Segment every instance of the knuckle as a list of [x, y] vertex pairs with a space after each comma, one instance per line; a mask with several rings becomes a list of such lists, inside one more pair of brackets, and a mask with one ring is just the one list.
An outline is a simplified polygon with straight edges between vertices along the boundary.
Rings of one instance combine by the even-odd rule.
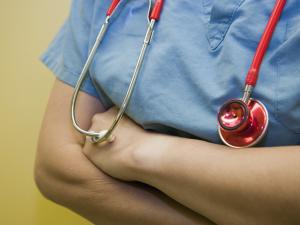
[[95, 123], [101, 121], [103, 117], [103, 113], [98, 113], [94, 115], [93, 115], [92, 119], [92, 123]]

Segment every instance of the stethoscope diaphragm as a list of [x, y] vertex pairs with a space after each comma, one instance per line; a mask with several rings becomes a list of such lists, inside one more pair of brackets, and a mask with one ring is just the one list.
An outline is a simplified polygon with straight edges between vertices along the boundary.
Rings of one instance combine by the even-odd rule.
[[219, 124], [218, 131], [221, 138], [224, 143], [229, 146], [235, 148], [244, 148], [253, 146], [257, 144], [265, 135], [268, 125], [268, 113], [266, 107], [259, 101], [250, 98], [247, 104], [241, 99], [234, 99], [225, 103], [221, 108], [218, 114], [218, 120]]

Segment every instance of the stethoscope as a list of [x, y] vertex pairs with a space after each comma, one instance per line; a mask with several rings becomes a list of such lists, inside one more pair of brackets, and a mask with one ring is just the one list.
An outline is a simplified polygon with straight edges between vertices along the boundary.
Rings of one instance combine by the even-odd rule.
[[259, 70], [275, 29], [286, 3], [286, 0], [277, 0], [274, 8], [258, 46], [245, 81], [244, 94], [242, 99], [233, 99], [226, 102], [224, 104], [219, 110], [218, 117], [218, 129], [220, 137], [225, 144], [234, 148], [241, 148], [250, 147], [255, 145], [262, 140], [266, 133], [269, 119], [268, 116], [268, 112], [264, 104], [257, 100], [250, 97], [256, 85], [259, 74]]
[[[220, 109], [218, 115], [218, 129], [220, 137], [225, 144], [231, 147], [238, 148], [250, 147], [258, 143], [265, 135], [268, 125], [268, 113], [266, 108], [260, 101], [250, 98], [257, 81], [261, 64], [277, 24], [284, 8], [286, 0], [277, 0], [271, 16], [256, 51], [253, 61], [246, 78], [244, 91], [244, 95], [242, 99], [233, 99], [226, 102]], [[118, 112], [111, 126], [106, 130], [102, 130], [98, 132], [92, 131], [87, 131], [79, 127], [75, 115], [75, 108], [78, 95], [80, 89], [97, 50], [105, 35], [110, 23], [110, 19], [120, 4], [120, 0], [113, 0], [106, 14], [106, 18], [99, 32], [95, 42], [89, 54], [76, 85], [72, 99], [71, 106], [71, 115], [73, 126], [81, 133], [89, 137], [93, 143], [111, 142], [115, 139], [113, 132], [121, 120], [125, 112], [130, 100], [139, 74], [144, 60], [146, 51], [150, 43], [153, 33], [155, 24], [159, 19], [164, 2], [163, 0], [156, 0], [152, 8], [152, 0], [149, 0], [148, 21], [148, 28], [144, 40], [128, 89]]]

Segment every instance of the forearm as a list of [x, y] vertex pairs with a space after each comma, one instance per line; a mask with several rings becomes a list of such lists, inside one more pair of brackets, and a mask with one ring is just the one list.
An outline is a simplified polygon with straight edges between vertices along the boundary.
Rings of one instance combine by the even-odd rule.
[[200, 141], [166, 136], [162, 136], [147, 146], [148, 150], [138, 153], [136, 160], [136, 179], [154, 186], [184, 205], [207, 217], [211, 220], [220, 225], [226, 224], [231, 225], [258, 224], [288, 224], [300, 224], [300, 193], [299, 189], [300, 183], [300, 152], [298, 147], [261, 148], [242, 150], [230, 150], [224, 146], [216, 145]]
[[64, 147], [64, 154], [58, 155], [53, 151], [49, 154], [40, 150], [37, 158], [36, 173], [36, 179], [39, 187], [43, 194], [50, 199], [80, 214], [89, 220], [96, 224], [106, 225], [136, 225], [140, 224], [147, 225], [163, 225], [168, 224], [173, 225], [190, 225], [214, 225], [206, 219], [179, 204], [155, 189], [137, 184], [118, 181], [104, 174], [90, 163], [81, 152], [80, 145], [72, 145]]
[[[176, 202], [155, 189], [139, 184], [114, 182], [114, 181], [105, 187], [95, 184], [91, 184], [90, 189], [94, 190], [91, 196], [90, 208], [94, 210], [94, 215], [97, 215], [96, 211], [101, 212], [102, 216], [99, 216], [94, 220], [95, 224], [120, 225], [167, 225], [214, 225], [205, 218], [181, 205]], [[106, 197], [102, 195], [98, 195], [99, 192], [105, 193]]]
[[[116, 225], [163, 224], [178, 225], [187, 224], [212, 225], [200, 216], [175, 202], [159, 192], [149, 188], [123, 182], [114, 179], [106, 175], [92, 164], [82, 152], [85, 137], [76, 132], [71, 123], [69, 113], [71, 98], [73, 93], [73, 89], [67, 85], [57, 80], [51, 93], [41, 130], [38, 145], [35, 169], [35, 177], [37, 185], [43, 194], [48, 198], [75, 211], [96, 224], [106, 225]], [[85, 129], [90, 128], [91, 117], [98, 112], [103, 112], [103, 108], [98, 100], [84, 93], [80, 93], [78, 100], [77, 107], [78, 123]]]

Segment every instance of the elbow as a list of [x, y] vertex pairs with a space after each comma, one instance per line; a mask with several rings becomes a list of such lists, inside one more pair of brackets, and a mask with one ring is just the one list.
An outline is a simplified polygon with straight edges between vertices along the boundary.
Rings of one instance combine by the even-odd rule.
[[81, 215], [91, 221], [102, 220], [103, 214], [101, 210], [106, 206], [101, 204], [107, 197], [108, 189], [104, 190], [102, 183], [95, 178], [98, 170], [92, 170], [89, 168], [94, 168], [80, 151], [80, 146], [76, 144], [69, 145], [63, 145], [63, 147], [42, 145], [38, 146], [34, 170], [34, 179], [37, 187], [43, 196], [47, 199], [65, 207]]
[[[38, 162], [36, 162], [36, 164], [34, 168], [34, 180], [37, 187], [41, 194], [46, 198], [55, 202], [56, 196], [52, 195], [55, 194], [51, 191], [51, 187], [50, 179], [46, 178], [48, 176], [40, 165], [38, 167]], [[50, 182], [50, 185], [47, 184], [49, 184]]]
[[[52, 169], [47, 166], [46, 165], [43, 159], [42, 159], [38, 156], [35, 163], [34, 170], [34, 180], [37, 187], [40, 192], [46, 199], [50, 200], [59, 204], [62, 204], [63, 191], [63, 187], [65, 184], [59, 180], [57, 176], [53, 174]], [[58, 189], [60, 185], [61, 189]]]
[[39, 147], [37, 152], [34, 169], [34, 180], [37, 187], [40, 192], [45, 198], [61, 205], [68, 206], [73, 204], [75, 199], [80, 199], [84, 197], [85, 185], [85, 180], [72, 168], [75, 168], [66, 162], [68, 156], [60, 156], [56, 155], [55, 150], [44, 147]]

